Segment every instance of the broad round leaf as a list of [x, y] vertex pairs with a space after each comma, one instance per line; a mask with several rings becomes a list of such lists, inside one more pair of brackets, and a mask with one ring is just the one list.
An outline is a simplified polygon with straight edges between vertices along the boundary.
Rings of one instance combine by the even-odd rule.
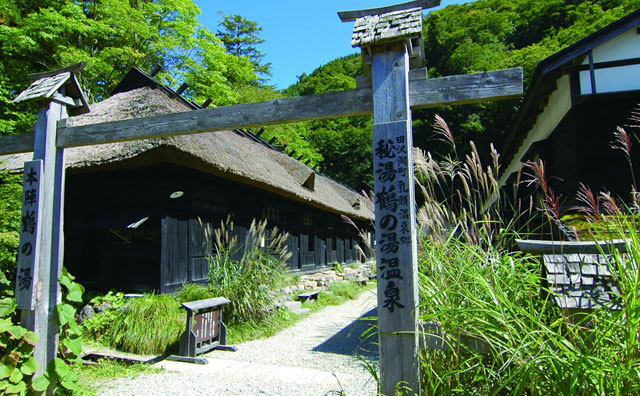
[[63, 344], [74, 354], [79, 356], [82, 352], [82, 338], [77, 335], [73, 335], [68, 337], [63, 340]]
[[72, 371], [70, 371], [60, 382], [63, 387], [69, 390], [77, 391], [81, 390], [77, 384], [78, 376], [77, 374]]
[[61, 358], [57, 358], [50, 362], [47, 368], [47, 373], [50, 378], [54, 379], [59, 380], [65, 377], [70, 371], [69, 367]]
[[10, 377], [13, 372], [15, 368], [14, 366], [5, 364], [4, 361], [0, 363], [0, 379], [5, 379]]
[[14, 370], [9, 379], [10, 382], [14, 384], [17, 384], [21, 382], [24, 377], [24, 376], [20, 370]]
[[8, 395], [13, 394], [24, 394], [26, 391], [26, 385], [24, 382], [20, 382], [16, 384], [10, 384], [8, 385], [4, 393]]
[[38, 364], [36, 359], [32, 356], [23, 363], [20, 368], [21, 372], [25, 375], [33, 375], [37, 369], [38, 368]]
[[24, 335], [27, 331], [28, 330], [20, 326], [10, 326], [7, 330], [12, 336], [16, 338], [20, 338], [24, 336]]
[[30, 331], [28, 331], [24, 336], [24, 340], [29, 344], [33, 346], [35, 346], [37, 343], [39, 339], [39, 335], [37, 333]]
[[3, 298], [5, 299], [0, 299], [0, 317], [5, 317], [11, 314], [15, 311], [16, 305], [15, 299], [11, 298]]
[[69, 323], [75, 322], [75, 309], [71, 305], [62, 303], [64, 304], [59, 304], [56, 308], [58, 323], [60, 327], [61, 327]]
[[37, 377], [33, 380], [31, 385], [32, 389], [38, 392], [42, 392], [46, 390], [50, 383], [49, 379], [46, 376], [42, 375]]

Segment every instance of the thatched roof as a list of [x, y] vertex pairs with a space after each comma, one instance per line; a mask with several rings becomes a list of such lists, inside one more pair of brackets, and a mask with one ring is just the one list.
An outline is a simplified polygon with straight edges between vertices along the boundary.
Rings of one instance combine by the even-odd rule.
[[[167, 163], [188, 167], [253, 186], [325, 210], [359, 219], [373, 219], [372, 207], [361, 202], [361, 195], [341, 184], [319, 173], [313, 177], [313, 190], [303, 186], [314, 170], [308, 166], [271, 147], [260, 140], [238, 131], [222, 131], [197, 134], [65, 149], [66, 169], [71, 172], [88, 172], [101, 169], [112, 169], [142, 166], [160, 163]], [[190, 106], [168, 96], [163, 90], [144, 87], [126, 92], [119, 93], [101, 102], [93, 104], [89, 113], [70, 118], [67, 125], [76, 126], [193, 110]], [[31, 159], [31, 153], [0, 157], [0, 167], [17, 170], [22, 168], [24, 161]]]

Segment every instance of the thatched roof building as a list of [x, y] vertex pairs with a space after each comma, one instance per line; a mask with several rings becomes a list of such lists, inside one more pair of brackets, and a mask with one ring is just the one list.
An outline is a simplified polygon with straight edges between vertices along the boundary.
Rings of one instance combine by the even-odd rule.
[[[91, 172], [97, 170], [111, 170], [137, 167], [161, 162], [188, 167], [259, 188], [325, 210], [364, 220], [373, 220], [373, 210], [362, 201], [362, 196], [351, 189], [317, 172], [312, 168], [276, 149], [250, 132], [240, 131], [223, 131], [207, 133], [65, 149], [65, 160], [68, 172]], [[70, 118], [67, 125], [77, 126], [195, 110], [183, 102], [171, 97], [158, 88], [143, 87], [126, 92], [122, 92], [100, 102], [91, 105], [90, 113]], [[22, 168], [24, 162], [31, 159], [31, 153], [0, 157], [0, 167], [16, 170]]]
[[[374, 219], [372, 205], [355, 191], [323, 175], [247, 130], [233, 130], [65, 149], [67, 175], [65, 198], [65, 266], [89, 287], [173, 292], [186, 282], [206, 281], [208, 274], [208, 257], [213, 251], [205, 229], [219, 226], [221, 220], [231, 215], [234, 222], [234, 232], [241, 242], [253, 219], [268, 219], [269, 224], [289, 233], [288, 246], [292, 256], [288, 263], [293, 271], [318, 271], [337, 262], [347, 263], [359, 258], [356, 252], [360, 240], [354, 228], [343, 221], [341, 216], [347, 216], [364, 228]], [[201, 107], [185, 99], [138, 69], [133, 69], [117, 88], [113, 96], [92, 105], [89, 113], [69, 118], [66, 125], [77, 126], [195, 110]], [[32, 154], [20, 154], [0, 157], [0, 168], [19, 171]]]

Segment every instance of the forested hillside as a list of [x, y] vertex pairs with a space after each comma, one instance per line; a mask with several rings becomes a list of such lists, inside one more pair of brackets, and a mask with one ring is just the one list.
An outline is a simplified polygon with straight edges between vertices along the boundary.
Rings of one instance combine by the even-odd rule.
[[[261, 42], [258, 25], [237, 15], [227, 15], [220, 31], [213, 33], [197, 22], [199, 10], [192, 0], [133, 0], [87, 1], [65, 0], [17, 2], [12, 0], [0, 0], [0, 134], [15, 134], [30, 131], [37, 111], [31, 104], [12, 104], [12, 99], [29, 84], [26, 74], [49, 70], [82, 61], [88, 62], [81, 81], [93, 102], [106, 96], [132, 65], [147, 70], [158, 63], [164, 67], [159, 79], [175, 88], [183, 82], [190, 83], [186, 95], [200, 103], [210, 96], [216, 105], [272, 99], [281, 96], [316, 94], [355, 88], [355, 77], [362, 72], [360, 56], [356, 54], [332, 61], [308, 75], [301, 75], [298, 82], [280, 93], [265, 84], [263, 78], [268, 75], [269, 65], [260, 64], [261, 52], [254, 47]], [[429, 75], [433, 77], [520, 66], [525, 68], [525, 85], [541, 60], [640, 7], [640, 0], [477, 0], [471, 3], [451, 6], [427, 14], [424, 21], [425, 47]], [[361, 181], [371, 183], [371, 118], [369, 116], [268, 127], [264, 137], [274, 137], [327, 174], [358, 188]], [[463, 152], [472, 138], [484, 153], [490, 142], [495, 142], [498, 147], [512, 126], [520, 103], [513, 101], [418, 111], [414, 113], [414, 145], [437, 151], [442, 148], [432, 135], [432, 120], [436, 111], [445, 118], [457, 135], [459, 151]], [[249, 31], [244, 37], [237, 33]]]
[[[460, 74], [522, 66], [525, 74], [525, 90], [538, 62], [624, 16], [640, 8], [640, 0], [611, 0], [593, 1], [571, 0], [478, 0], [471, 3], [451, 6], [429, 13], [424, 20], [426, 62], [430, 77]], [[459, 153], [465, 153], [470, 139], [477, 143], [481, 153], [488, 153], [489, 144], [493, 141], [499, 149], [504, 137], [512, 128], [520, 100], [414, 111], [414, 145], [437, 152], [446, 148], [433, 137], [432, 124], [436, 112], [448, 122], [456, 136]], [[354, 118], [349, 120], [321, 121], [306, 125], [306, 137], [324, 158], [320, 165], [325, 172], [356, 187], [359, 180], [368, 181], [372, 179], [370, 144], [364, 144], [371, 139], [372, 128], [370, 119]], [[355, 88], [355, 76], [361, 73], [360, 56], [356, 55], [335, 60], [319, 68], [309, 75], [301, 75], [297, 83], [285, 90], [288, 95], [319, 93]]]

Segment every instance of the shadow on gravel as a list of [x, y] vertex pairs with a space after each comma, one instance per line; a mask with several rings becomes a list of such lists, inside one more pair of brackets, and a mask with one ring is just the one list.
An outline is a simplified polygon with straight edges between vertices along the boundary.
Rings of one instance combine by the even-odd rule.
[[313, 351], [365, 357], [371, 359], [378, 359], [378, 347], [377, 343], [378, 339], [377, 331], [371, 329], [376, 325], [377, 315], [377, 308], [374, 308], [364, 314], [359, 318], [345, 327], [321, 344], [313, 348]]

